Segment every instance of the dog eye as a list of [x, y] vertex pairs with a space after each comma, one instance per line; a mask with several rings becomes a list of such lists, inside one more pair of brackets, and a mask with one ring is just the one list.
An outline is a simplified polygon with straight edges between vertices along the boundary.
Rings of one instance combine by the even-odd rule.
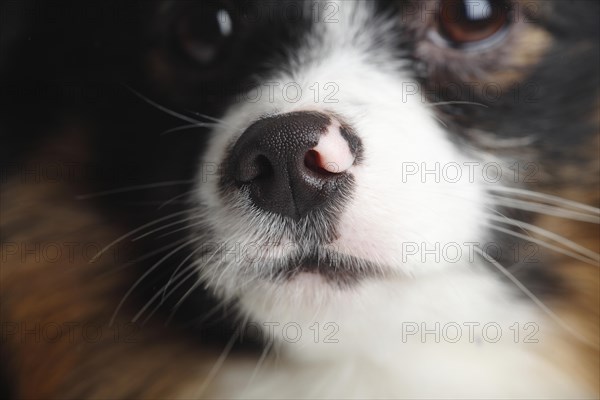
[[202, 67], [210, 67], [215, 65], [218, 61], [224, 57], [224, 51], [228, 46], [234, 35], [234, 22], [231, 13], [224, 7], [209, 7], [202, 3], [187, 10], [185, 14], [180, 16], [174, 29], [175, 38], [179, 48], [187, 57]]
[[502, 33], [509, 24], [509, 16], [510, 8], [507, 1], [499, 0], [441, 0], [437, 24], [437, 30], [440, 37], [444, 40], [446, 45], [459, 48], [466, 48], [490, 43]]

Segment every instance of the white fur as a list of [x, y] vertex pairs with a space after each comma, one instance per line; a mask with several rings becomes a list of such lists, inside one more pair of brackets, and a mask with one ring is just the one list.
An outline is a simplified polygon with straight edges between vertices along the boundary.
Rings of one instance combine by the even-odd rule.
[[[290, 301], [296, 301], [295, 306], [284, 310], [267, 303], [263, 309], [252, 309], [258, 314], [269, 315], [263, 322], [279, 321], [279, 328], [296, 321], [301, 327], [302, 337], [298, 342], [289, 342], [281, 330], [275, 330], [275, 336], [279, 343], [274, 356], [260, 365], [255, 361], [244, 364], [233, 360], [222, 368], [215, 383], [218, 396], [241, 398], [552, 398], [593, 397], [547, 360], [546, 350], [554, 347], [557, 331], [533, 310], [513, 300], [507, 290], [489, 276], [472, 270], [423, 278], [419, 281], [371, 282], [350, 293], [335, 295], [317, 313], [301, 306], [313, 303], [310, 297], [292, 294]], [[331, 338], [339, 341], [326, 343], [323, 336], [334, 331], [322, 329], [327, 322], [334, 322], [339, 329]], [[490, 328], [484, 333], [485, 324], [498, 324], [502, 334], [496, 343], [496, 331]], [[460, 339], [455, 342], [455, 334], [447, 329], [452, 325], [462, 326]], [[278, 302], [287, 294], [286, 288], [276, 288]], [[319, 322], [320, 336], [315, 344], [314, 322]], [[420, 326], [417, 335], [408, 331], [407, 326]], [[473, 326], [473, 341], [468, 328], [473, 322], [481, 325]], [[515, 323], [520, 324], [517, 337]]]

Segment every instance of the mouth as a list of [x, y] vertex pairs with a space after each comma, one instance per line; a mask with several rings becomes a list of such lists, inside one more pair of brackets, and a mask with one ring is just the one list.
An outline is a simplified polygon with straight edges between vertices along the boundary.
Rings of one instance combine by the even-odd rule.
[[321, 251], [298, 257], [293, 257], [283, 264], [278, 266], [270, 279], [276, 281], [291, 281], [295, 280], [300, 276], [312, 275], [317, 276], [332, 285], [342, 287], [346, 287], [354, 285], [368, 278], [378, 277], [382, 275], [382, 268], [369, 261], [351, 256], [332, 251]]
[[[216, 246], [216, 253], [214, 243], [198, 256], [210, 260], [223, 258], [223, 263], [217, 261], [215, 273], [218, 277], [231, 261], [236, 266], [235, 271], [228, 271], [245, 281], [259, 280], [266, 283], [279, 284], [296, 283], [303, 277], [309, 277], [316, 278], [334, 288], [350, 288], [369, 279], [382, 279], [396, 274], [390, 266], [379, 263], [366, 258], [359, 257], [341, 252], [336, 246], [329, 241], [325, 241], [313, 232], [303, 235], [312, 238], [297, 241], [293, 240], [282, 242], [280, 238], [284, 233], [291, 237], [298, 237], [297, 232], [294, 225], [287, 225], [288, 231], [278, 231], [277, 235], [267, 232], [264, 245], [251, 242], [246, 245], [236, 246], [232, 244], [225, 246]], [[202, 238], [210, 238], [218, 235], [207, 225], [199, 225], [193, 229]], [[235, 248], [238, 250], [216, 257], [215, 255]], [[305, 224], [303, 228], [306, 230], [313, 225]], [[236, 254], [233, 259], [231, 254]], [[248, 249], [247, 254], [244, 249]]]

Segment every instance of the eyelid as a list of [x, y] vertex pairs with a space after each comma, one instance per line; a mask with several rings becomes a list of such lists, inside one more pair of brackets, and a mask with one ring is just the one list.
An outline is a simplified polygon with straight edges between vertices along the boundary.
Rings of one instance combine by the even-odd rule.
[[456, 44], [444, 38], [434, 26], [427, 31], [427, 38], [435, 44], [441, 47], [445, 47], [467, 52], [479, 52], [479, 51], [492, 49], [502, 43], [508, 35], [511, 26], [505, 26], [488, 38], [478, 41], [468, 43]]

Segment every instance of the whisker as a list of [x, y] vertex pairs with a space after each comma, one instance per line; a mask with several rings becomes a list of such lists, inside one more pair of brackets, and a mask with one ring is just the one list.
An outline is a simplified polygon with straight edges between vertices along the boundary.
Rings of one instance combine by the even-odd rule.
[[519, 228], [531, 231], [539, 234], [557, 242], [597, 262], [600, 262], [600, 254], [586, 248], [562, 236], [534, 225], [506, 217], [501, 218], [491, 215], [490, 218], [496, 221], [519, 227]]
[[435, 107], [433, 106], [452, 105], [473, 105], [480, 106], [485, 108], [489, 108], [490, 107], [486, 105], [482, 103], [481, 103], [466, 101], [443, 101], [445, 102], [441, 102], [427, 103], [426, 106]]
[[541, 246], [554, 251], [571, 257], [589, 264], [596, 266], [598, 266], [598, 262], [592, 259], [589, 259], [577, 253], [567, 250], [561, 248], [543, 241], [539, 239], [526, 235], [521, 234], [508, 229], [496, 226], [492, 224], [484, 224], [491, 229], [502, 232], [515, 237], [531, 242], [535, 243]]
[[[227, 301], [220, 301], [217, 305], [212, 308], [207, 312], [203, 313], [198, 317], [191, 320], [189, 324], [194, 324], [201, 325], [205, 322], [210, 320], [219, 310], [223, 310], [223, 316], [226, 317], [232, 314], [231, 310], [227, 310]], [[240, 331], [245, 331], [241, 326]]]
[[520, 195], [527, 197], [540, 199], [546, 201], [550, 203], [563, 205], [581, 209], [589, 212], [595, 215], [600, 215], [600, 209], [592, 206], [571, 200], [556, 196], [529, 190], [517, 188], [498, 186], [499, 187], [490, 187], [489, 190], [492, 191], [502, 192]]
[[131, 261], [129, 261], [123, 265], [107, 272], [104, 273], [107, 275], [112, 274], [118, 271], [122, 270], [154, 256], [172, 248], [180, 244], [187, 239], [180, 239], [154, 250], [139, 257]]
[[493, 195], [491, 195], [496, 205], [498, 205], [537, 213], [554, 216], [567, 219], [574, 220], [596, 224], [600, 224], [600, 217], [566, 209], [559, 207], [546, 205], [529, 201], [515, 199]]
[[186, 110], [189, 112], [202, 118], [204, 118], [210, 121], [212, 121], [216, 123], [217, 124], [222, 124], [228, 126], [229, 126], [226, 122], [225, 120], [216, 118], [205, 114], [200, 113], [196, 111], [190, 110]]
[[497, 261], [486, 253], [480, 247], [476, 247], [473, 249], [487, 261], [499, 270], [504, 275], [509, 279], [526, 295], [544, 312], [549, 316], [563, 328], [570, 333], [576, 338], [581, 341], [596, 348], [597, 346], [567, 324], [559, 317], [513, 275]]
[[[198, 267], [199, 263], [192, 263], [180, 272], [179, 277], [187, 272], [187, 275], [181, 278], [177, 284], [167, 293], [163, 295], [163, 299], [155, 306], [145, 319], [144, 318], [143, 324], [146, 324], [149, 319], [156, 313], [162, 304], [164, 304], [164, 299], [170, 298], [176, 291], [180, 287], [184, 284], [191, 278], [197, 275], [199, 270]], [[173, 311], [169, 316], [165, 322], [166, 327], [170, 322], [174, 316]], [[219, 305], [209, 312], [206, 316], [207, 318], [213, 314], [221, 305]], [[160, 296], [160, 291], [155, 294]]]
[[116, 308], [109, 322], [109, 326], [112, 326], [116, 316], [126, 300], [145, 278], [157, 268], [167, 259], [180, 250], [189, 245], [193, 243], [196, 239], [195, 238], [185, 242], [167, 254], [158, 261], [153, 265], [143, 274], [138, 279], [130, 288], [125, 294]]
[[143, 314], [155, 301], [162, 293], [162, 298], [155, 307], [149, 314], [144, 321], [144, 325], [160, 307], [164, 302], [167, 299], [182, 285], [190, 278], [197, 273], [197, 269], [195, 268], [198, 264], [193, 262], [181, 271], [177, 275], [174, 279], [176, 279], [187, 273], [177, 284], [173, 286], [167, 294], [166, 291], [167, 285], [163, 286], [163, 288], [158, 290], [146, 304], [140, 310], [134, 317], [131, 322], [135, 323]]
[[[175, 304], [169, 317], [167, 321], [167, 325], [168, 324], [186, 298], [203, 282], [201, 279], [198, 279], [182, 296], [179, 301]], [[225, 243], [220, 245], [206, 261], [203, 261], [203, 265], [207, 265], [214, 257], [214, 256], [218, 254], [225, 245]]]
[[246, 388], [250, 388], [251, 385], [254, 381], [259, 371], [267, 357], [274, 343], [274, 338], [270, 338], [268, 342], [265, 346], [261, 355], [257, 362], [257, 363], [249, 380], [247, 384]]
[[[509, 217], [497, 210], [493, 208], [487, 207], [485, 208], [500, 216], [503, 222], [507, 220], [512, 220]], [[520, 226], [517, 227], [524, 233], [528, 235], [529, 235], [528, 231], [522, 227]], [[520, 222], [522, 221], [517, 221]]]
[[163, 204], [158, 207], [158, 211], [159, 210], [171, 203], [183, 197], [185, 197], [195, 192], [195, 190], [191, 190], [189, 191], [188, 191], [173, 197], [164, 202]]
[[152, 106], [167, 114], [187, 122], [194, 124], [202, 124], [203, 122], [187, 116], [183, 114], [177, 112], [161, 105], [153, 101], [139, 92], [129, 86], [125, 85], [128, 89], [140, 98]]
[[224, 276], [228, 273], [229, 273], [231, 268], [236, 268], [234, 267], [238, 264], [234, 263], [229, 263], [228, 265], [224, 267], [219, 275], [216, 279], [215, 281], [214, 277], [211, 281], [211, 285], [214, 287], [220, 287], [220, 283]]
[[446, 124], [441, 118], [437, 116], [433, 116], [433, 118], [441, 124], [444, 128], [448, 128], [447, 122]]
[[196, 226], [200, 226], [204, 224], [204, 220], [200, 220], [200, 221], [196, 223], [188, 224], [186, 226], [172, 230], [158, 236], [157, 238], [163, 238], [170, 235], [174, 234], [178, 232], [183, 231]]
[[187, 210], [170, 214], [166, 216], [153, 221], [143, 225], [119, 237], [99, 251], [90, 261], [90, 264], [94, 262], [108, 250], [114, 246], [114, 245], [144, 229], [166, 220], [170, 219], [182, 214], [190, 212]]
[[191, 214], [193, 215], [190, 215], [185, 218], [167, 224], [151, 230], [143, 234], [136, 237], [131, 240], [133, 242], [137, 241], [152, 234], [168, 228], [172, 226], [183, 224], [193, 220], [198, 220], [196, 219], [202, 218], [198, 215], [197, 215]]
[[[198, 262], [192, 262], [182, 270], [174, 277], [175, 273], [172, 274], [168, 282], [160, 289], [152, 297], [140, 311], [136, 314], [132, 320], [132, 322], [136, 322], [157, 298], [162, 294], [162, 298], [158, 304], [144, 320], [143, 324], [145, 324], [165, 301], [168, 298], [182, 285], [197, 272]], [[184, 277], [167, 293], [166, 291], [171, 282], [179, 278], [186, 273], [189, 273]], [[183, 265], [185, 261], [189, 259], [199, 248], [195, 251], [190, 253], [183, 262], [179, 264], [178, 269]]]
[[224, 363], [226, 359], [230, 353], [236, 341], [240, 335], [240, 332], [236, 330], [230, 339], [227, 343], [222, 352], [207, 375], [204, 381], [196, 394], [195, 398], [202, 398], [203, 393], [205, 392], [210, 383], [215, 377], [218, 372]]
[[78, 200], [84, 200], [108, 195], [128, 192], [147, 189], [180, 185], [188, 184], [193, 183], [193, 180], [175, 180], [171, 181], [157, 182], [154, 183], [146, 184], [124, 187], [93, 193], [74, 196]]
[[[178, 273], [180, 268], [203, 247], [199, 246], [195, 249], [196, 250], [191, 251], [180, 263], [176, 268], [167, 282], [163, 290], [163, 297], [161, 301], [165, 301], [165, 296], [167, 289], [175, 278], [176, 279], [181, 275], [179, 274]], [[188, 269], [191, 265], [184, 269], [184, 271]]]
[[213, 123], [195, 123], [197, 124], [193, 124], [176, 127], [167, 130], [161, 133], [160, 136], [162, 136], [179, 131], [186, 130], [188, 130], [196, 128], [211, 128], [217, 125]]
[[[163, 298], [167, 299], [173, 295], [179, 288], [191, 278], [197, 275], [199, 270], [198, 266], [201, 264], [197, 263], [192, 263], [185, 268], [180, 272], [180, 276], [187, 272], [187, 275], [180, 279], [174, 287], [168, 293], [164, 294]], [[185, 293], [180, 300], [183, 305], [183, 301], [199, 286], [200, 286], [200, 279], [193, 283], [190, 291]], [[180, 305], [176, 305], [176, 307], [173, 307], [169, 316], [165, 322], [165, 326], [168, 326], [179, 309]], [[165, 301], [161, 299], [161, 300], [152, 310], [144, 320], [144, 324], [149, 320]]]

